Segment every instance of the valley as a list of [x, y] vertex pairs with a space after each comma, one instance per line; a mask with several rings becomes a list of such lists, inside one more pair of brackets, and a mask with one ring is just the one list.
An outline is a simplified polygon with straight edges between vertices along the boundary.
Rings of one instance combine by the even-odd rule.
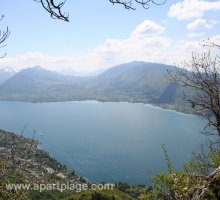
[[191, 110], [187, 104], [183, 103], [184, 99], [184, 95], [188, 94], [189, 92], [171, 83], [167, 77], [168, 75], [167, 70], [174, 70], [173, 66], [155, 63], [149, 63], [138, 61], [133, 61], [135, 62], [126, 63], [109, 69], [99, 75], [87, 77], [73, 76], [66, 76], [44, 69], [39, 66], [25, 69], [15, 74], [3, 82], [0, 86], [0, 100], [13, 101], [22, 101], [38, 103], [43, 102], [72, 101], [95, 100], [102, 102], [120, 102], [143, 103], [148, 103], [159, 106], [163, 108], [167, 108], [183, 112], [190, 113]]

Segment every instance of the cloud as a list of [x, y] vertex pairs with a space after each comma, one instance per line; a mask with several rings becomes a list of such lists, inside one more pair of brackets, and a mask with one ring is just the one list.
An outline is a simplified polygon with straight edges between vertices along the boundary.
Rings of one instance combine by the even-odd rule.
[[175, 17], [179, 20], [189, 19], [194, 18], [198, 18], [203, 16], [205, 12], [215, 10], [219, 10], [220, 8], [220, 1], [211, 2], [202, 0], [184, 0], [183, 2], [179, 2], [171, 6], [170, 11], [169, 9], [168, 16], [171, 17]]
[[62, 57], [57, 57], [46, 55], [36, 52], [29, 52], [23, 55], [19, 55], [15, 57], [12, 58], [6, 57], [2, 59], [0, 59], [0, 66], [3, 67], [9, 67], [14, 69], [18, 71], [24, 68], [32, 67], [36, 65], [39, 65], [51, 70], [52, 70], [56, 69], [58, 65], [63, 66], [67, 64], [67, 59]]
[[165, 29], [166, 28], [154, 22], [149, 20], [146, 20], [138, 26], [137, 27], [132, 33], [131, 36], [134, 37], [141, 37], [139, 38], [143, 37], [143, 38], [148, 36], [149, 37], [153, 36], [157, 36], [163, 33]]
[[190, 38], [201, 37], [205, 35], [205, 33], [190, 33], [186, 36]]
[[209, 39], [210, 41], [218, 45], [219, 47], [220, 45], [220, 35], [217, 35]]
[[0, 67], [12, 67], [17, 70], [38, 65], [39, 65], [47, 69], [59, 71], [74, 71], [82, 73], [90, 73], [96, 71], [100, 71], [119, 64], [136, 60], [140, 60], [150, 62], [156, 62], [168, 64], [180, 63], [185, 60], [190, 60], [192, 51], [198, 53], [204, 50], [199, 44], [201, 40], [197, 41], [189, 39], [181, 40], [177, 40], [164, 36], [165, 27], [152, 21], [146, 20], [135, 28], [131, 33], [129, 37], [124, 39], [110, 38], [106, 40], [95, 48], [88, 51], [81, 55], [64, 56], [60, 57], [41, 54], [42, 53], [31, 52], [11, 58], [0, 59]]
[[199, 18], [197, 19], [196, 20], [192, 22], [187, 25], [187, 29], [192, 30], [202, 29], [207, 28], [205, 29], [210, 29], [219, 22], [215, 20], [207, 20], [200, 18]]

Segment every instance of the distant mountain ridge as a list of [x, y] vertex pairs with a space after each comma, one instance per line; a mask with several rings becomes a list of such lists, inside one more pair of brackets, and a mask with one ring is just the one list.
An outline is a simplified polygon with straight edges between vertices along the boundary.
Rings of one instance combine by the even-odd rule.
[[16, 71], [9, 68], [1, 68], [0, 71], [0, 84], [4, 83], [4, 82], [13, 76], [16, 72]]
[[17, 73], [0, 85], [0, 100], [26, 101], [33, 102], [43, 102], [66, 101], [86, 100], [111, 101], [115, 102], [119, 101], [136, 102], [156, 104], [163, 107], [181, 110], [181, 101], [183, 100], [182, 89], [170, 83], [166, 77], [168, 69], [172, 70], [173, 66], [156, 63], [150, 63], [138, 61], [122, 64], [109, 69], [99, 75], [88, 77], [67, 76], [38, 67], [25, 69]]

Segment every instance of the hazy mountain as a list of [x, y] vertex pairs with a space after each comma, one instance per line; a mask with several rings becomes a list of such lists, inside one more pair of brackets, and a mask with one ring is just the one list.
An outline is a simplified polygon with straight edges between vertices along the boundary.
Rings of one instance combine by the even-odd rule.
[[167, 69], [172, 69], [172, 66], [154, 63], [139, 62], [135, 61], [134, 62], [123, 64], [112, 68], [103, 73], [99, 76], [97, 80], [99, 85], [104, 89], [109, 90], [114, 93], [118, 92], [119, 93], [125, 94], [133, 98], [137, 97], [138, 98], [142, 97], [142, 101], [157, 98], [162, 95], [167, 88], [170, 83], [168, 81], [166, 77], [167, 73]]
[[9, 68], [3, 68], [1, 69], [0, 70], [0, 84], [4, 83], [4, 82], [13, 76], [16, 72], [13, 70]]
[[0, 98], [4, 100], [8, 100], [31, 101], [56, 101], [56, 96], [53, 97], [55, 98], [51, 98], [51, 93], [53, 93], [53, 87], [59, 87], [66, 84], [66, 88], [69, 85], [74, 86], [74, 82], [78, 82], [79, 78], [74, 78], [69, 76], [65, 76], [52, 71], [47, 70], [42, 68], [38, 66], [35, 67], [26, 69], [25, 69], [19, 72], [9, 79], [2, 84], [1, 83], [0, 90]]
[[16, 74], [1, 85], [1, 90], [2, 92], [10, 94], [20, 92], [24, 93], [26, 92], [30, 92], [34, 89], [40, 87], [40, 86], [45, 87], [48, 85], [60, 83], [63, 81], [65, 82], [67, 80], [63, 76], [51, 71], [46, 70], [40, 67], [36, 66], [36, 67], [25, 69], [17, 73]]
[[167, 107], [172, 107], [182, 101], [181, 89], [175, 85], [171, 85], [166, 77], [167, 73], [167, 69], [173, 69], [172, 66], [161, 64], [135, 61], [133, 62], [127, 63], [113, 67], [104, 72], [99, 75], [91, 77], [86, 77], [66, 76], [38, 67], [31, 68], [23, 70], [16, 74], [5, 82], [0, 87], [0, 100], [13, 100], [37, 102], [52, 101], [83, 100], [115, 101], [141, 102], [146, 103], [151, 103]]

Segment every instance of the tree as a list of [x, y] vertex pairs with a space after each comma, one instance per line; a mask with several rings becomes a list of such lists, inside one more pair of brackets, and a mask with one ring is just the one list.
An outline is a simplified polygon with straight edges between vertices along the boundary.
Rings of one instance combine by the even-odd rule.
[[[7, 27], [5, 31], [1, 31], [0, 29], [0, 48], [2, 48], [6, 46], [5, 42], [9, 36], [10, 34], [9, 28]], [[0, 19], [0, 22], [3, 20], [4, 16], [3, 14]], [[4, 57], [6, 54], [6, 53], [2, 56], [0, 56], [0, 58]]]
[[133, 5], [134, 3], [139, 4], [144, 8], [147, 9], [149, 8], [151, 3], [157, 5], [162, 5], [168, 0], [164, 0], [160, 3], [157, 2], [153, 0], [131, 0], [127, 1], [121, 0], [109, 0], [112, 4], [113, 2], [113, 6], [115, 4], [119, 4], [123, 5], [126, 9], [130, 9], [134, 10], [136, 9]]
[[[217, 55], [213, 57], [209, 51], [208, 53], [198, 54], [200, 55], [192, 54], [192, 60], [189, 64], [185, 62], [184, 67], [180, 68], [178, 67], [173, 71], [168, 71], [169, 77], [172, 81], [178, 85], [189, 88], [193, 91], [193, 95], [187, 97], [187, 101], [191, 104], [192, 108], [200, 115], [207, 119], [208, 123], [204, 129], [206, 134], [211, 135], [218, 135], [220, 138], [220, 73], [219, 69], [220, 61], [220, 57]], [[220, 45], [209, 42], [208, 45], [214, 47], [220, 48]]]
[[54, 3], [54, 0], [33, 0], [40, 3], [41, 3], [41, 4], [45, 10], [49, 13], [50, 13], [50, 16], [54, 19], [58, 19], [69, 22], [69, 14], [66, 14], [61, 11], [61, 8], [64, 6], [65, 2], [66, 1], [63, 1], [57, 4]]
[[[64, 21], [69, 22], [69, 14], [67, 14], [61, 11], [61, 9], [64, 5], [66, 1], [59, 2], [58, 4], [54, 3], [54, 0], [35, 0], [33, 1], [39, 2], [48, 13], [50, 13], [51, 17], [55, 19], [59, 19]], [[149, 8], [151, 3], [157, 5], [162, 5], [168, 0], [162, 0], [161, 4], [159, 1], [159, 3], [154, 0], [130, 0], [126, 1], [122, 0], [109, 0], [113, 5], [116, 4], [120, 4], [124, 6], [124, 8], [129, 9], [135, 10], [136, 8], [132, 5], [135, 4], [133, 3], [142, 5], [143, 8], [147, 9]]]

